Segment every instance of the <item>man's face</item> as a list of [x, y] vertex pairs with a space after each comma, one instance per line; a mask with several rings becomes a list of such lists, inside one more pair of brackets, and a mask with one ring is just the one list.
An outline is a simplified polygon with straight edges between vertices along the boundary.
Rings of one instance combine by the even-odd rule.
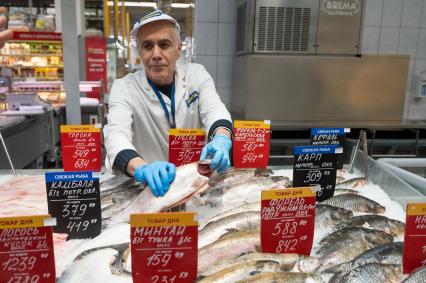
[[176, 62], [181, 55], [182, 44], [178, 36], [176, 29], [173, 24], [167, 21], [157, 21], [143, 26], [142, 30], [138, 34], [140, 42], [139, 51], [145, 70], [147, 77], [157, 85], [166, 85], [172, 82], [176, 66]]

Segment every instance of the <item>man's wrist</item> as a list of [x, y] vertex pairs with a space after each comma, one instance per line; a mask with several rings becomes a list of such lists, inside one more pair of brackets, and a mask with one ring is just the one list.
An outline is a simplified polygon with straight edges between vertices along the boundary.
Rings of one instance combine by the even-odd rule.
[[129, 160], [126, 170], [126, 171], [129, 175], [134, 176], [135, 170], [140, 166], [148, 163], [140, 157], [136, 157]]

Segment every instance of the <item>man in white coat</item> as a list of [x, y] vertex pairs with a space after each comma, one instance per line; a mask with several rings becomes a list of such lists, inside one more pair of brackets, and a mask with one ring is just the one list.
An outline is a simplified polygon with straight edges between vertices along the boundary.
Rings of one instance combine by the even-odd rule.
[[174, 179], [176, 170], [175, 166], [168, 162], [168, 129], [173, 128], [203, 128], [208, 134], [208, 142], [202, 151], [201, 159], [212, 158], [211, 168], [220, 172], [227, 170], [230, 165], [229, 153], [232, 145], [231, 137], [232, 133], [232, 121], [229, 113], [217, 94], [212, 78], [201, 64], [175, 64], [181, 55], [182, 43], [180, 39], [180, 28], [176, 20], [158, 10], [145, 16], [135, 24], [131, 33], [136, 39], [138, 49], [145, 69], [127, 75], [121, 79], [115, 80], [110, 93], [109, 102], [108, 124], [104, 127], [105, 143], [107, 152], [106, 165], [109, 170], [119, 170], [134, 177], [136, 181], [147, 183], [155, 196], [163, 196], [168, 190]]

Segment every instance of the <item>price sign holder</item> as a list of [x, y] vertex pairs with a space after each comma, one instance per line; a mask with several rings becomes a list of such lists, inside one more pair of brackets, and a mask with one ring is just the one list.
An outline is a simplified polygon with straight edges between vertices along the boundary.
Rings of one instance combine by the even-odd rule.
[[198, 224], [195, 220], [195, 213], [189, 212], [181, 213], [166, 213], [144, 214], [135, 214], [131, 215], [131, 245], [132, 267], [132, 275], [134, 283], [169, 282], [177, 283], [188, 282], [195, 282], [197, 277], [198, 243]]
[[57, 226], [54, 227], [54, 232], [59, 233], [68, 233], [68, 239], [94, 238], [101, 233], [101, 214], [100, 195], [99, 178], [93, 177], [92, 172], [50, 172], [45, 174], [47, 199], [48, 199], [48, 210], [51, 215], [57, 219]]
[[54, 250], [51, 225], [55, 225], [55, 221], [47, 215], [41, 216], [31, 216], [4, 218], [0, 218], [0, 281], [9, 283], [22, 282], [33, 282], [54, 283], [56, 280], [54, 254]]
[[407, 203], [406, 213], [405, 232], [404, 238], [403, 255], [403, 273], [406, 274], [410, 273], [418, 267], [426, 265], [426, 203]]
[[179, 166], [197, 161], [199, 160], [201, 153], [202, 149], [205, 144], [205, 132], [200, 129], [169, 129], [169, 162]]
[[293, 253], [306, 255], [310, 255], [313, 242], [315, 219], [315, 201], [316, 203], [315, 192], [309, 187], [303, 188], [295, 188], [280, 190], [272, 190], [262, 191], [261, 198], [261, 244], [262, 252], [273, 253]]
[[234, 122], [234, 131], [233, 154], [234, 167], [239, 168], [264, 168], [268, 167], [270, 146], [270, 120], [260, 121], [238, 121], [238, 120]]
[[[345, 134], [350, 132], [350, 128], [311, 128], [311, 145], [338, 145], [343, 147], [345, 140]], [[337, 153], [337, 168], [342, 170], [344, 163], [344, 158], [343, 153]]]
[[100, 126], [90, 125], [63, 125], [60, 127], [61, 135], [62, 161], [63, 163], [64, 171], [68, 172], [71, 171], [93, 171], [100, 172], [102, 164], [100, 134]]
[[315, 186], [319, 185], [321, 188], [316, 195], [317, 201], [322, 201], [333, 196], [336, 182], [337, 167], [337, 157], [335, 153], [341, 153], [343, 148], [336, 146], [296, 146], [294, 149], [294, 156], [293, 187]]

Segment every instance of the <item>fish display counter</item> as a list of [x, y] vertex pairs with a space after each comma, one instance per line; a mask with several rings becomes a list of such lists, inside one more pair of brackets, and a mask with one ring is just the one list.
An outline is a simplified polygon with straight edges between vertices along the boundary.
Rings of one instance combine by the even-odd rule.
[[[335, 195], [329, 199], [317, 204], [313, 248], [310, 255], [260, 253], [260, 193], [264, 189], [291, 187], [293, 169], [286, 167], [273, 167], [266, 169], [231, 169], [220, 175], [214, 174], [209, 178], [198, 174], [196, 163], [178, 167], [176, 178], [169, 192], [162, 198], [156, 198], [142, 185], [123, 175], [114, 176], [107, 173], [101, 176], [102, 234], [92, 239], [79, 239], [67, 240], [67, 234], [54, 234], [55, 256], [57, 282], [131, 282], [130, 227], [128, 223], [130, 214], [165, 211], [185, 201], [185, 210], [197, 212], [199, 225], [198, 248], [198, 282], [407, 282], [426, 282], [426, 268], [409, 275], [403, 275], [401, 269], [405, 214], [404, 210], [407, 202], [426, 202], [426, 197], [372, 159], [368, 160], [368, 182], [364, 176], [362, 153], [357, 153], [354, 174], [341, 169], [338, 174]], [[47, 206], [44, 170], [21, 170], [18, 177], [13, 177], [6, 171], [0, 172], [0, 188], [1, 193], [0, 216], [47, 214]]]

